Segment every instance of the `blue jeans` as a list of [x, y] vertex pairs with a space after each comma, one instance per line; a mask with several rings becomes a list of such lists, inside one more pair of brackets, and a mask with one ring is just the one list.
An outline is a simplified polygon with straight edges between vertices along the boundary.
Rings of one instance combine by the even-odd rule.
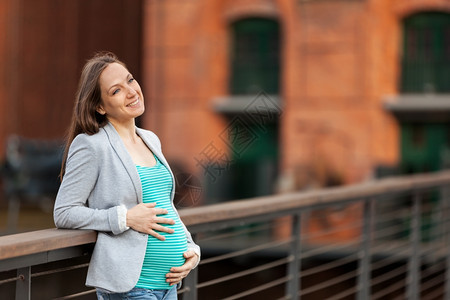
[[108, 293], [97, 289], [97, 296], [98, 300], [120, 300], [124, 299], [147, 300], [177, 300], [177, 290], [175, 285], [173, 288], [167, 290], [163, 289], [154, 290], [150, 289], [134, 288], [128, 292], [122, 293]]

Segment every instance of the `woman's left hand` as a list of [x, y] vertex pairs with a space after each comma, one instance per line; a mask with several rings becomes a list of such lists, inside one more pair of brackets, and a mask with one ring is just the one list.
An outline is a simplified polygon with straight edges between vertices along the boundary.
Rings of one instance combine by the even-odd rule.
[[166, 273], [166, 280], [171, 286], [174, 285], [178, 284], [183, 278], [187, 277], [187, 276], [192, 269], [196, 266], [199, 259], [198, 255], [194, 252], [194, 251], [191, 250], [184, 252], [184, 256], [186, 260], [184, 264], [182, 266], [178, 267], [173, 267], [170, 269], [170, 273]]

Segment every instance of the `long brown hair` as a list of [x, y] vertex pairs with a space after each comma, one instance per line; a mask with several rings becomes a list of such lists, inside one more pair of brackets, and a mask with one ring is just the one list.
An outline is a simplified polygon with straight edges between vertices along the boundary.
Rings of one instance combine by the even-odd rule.
[[101, 127], [105, 126], [108, 121], [105, 115], [102, 115], [97, 112], [97, 109], [101, 103], [101, 94], [99, 78], [104, 69], [111, 63], [118, 63], [126, 67], [124, 63], [119, 60], [116, 55], [110, 52], [99, 52], [86, 62], [82, 71], [76, 95], [72, 118], [67, 135], [60, 174], [61, 181], [65, 173], [66, 162], [70, 145], [77, 135], [81, 133], [85, 133], [91, 135], [97, 133]]

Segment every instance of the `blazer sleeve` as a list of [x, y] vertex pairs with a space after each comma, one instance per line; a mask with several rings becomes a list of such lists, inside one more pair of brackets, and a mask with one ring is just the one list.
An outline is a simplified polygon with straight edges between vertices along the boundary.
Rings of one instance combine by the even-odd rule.
[[92, 191], [95, 187], [99, 172], [99, 166], [100, 162], [98, 158], [94, 147], [90, 142], [88, 136], [82, 134], [77, 136], [71, 144], [66, 164], [66, 170], [55, 201], [54, 212], [54, 220], [56, 227], [60, 228], [75, 229], [86, 229], [109, 232], [116, 234], [123, 232], [119, 227], [118, 212], [118, 206], [113, 207], [106, 209], [96, 209], [88, 207], [88, 199]]

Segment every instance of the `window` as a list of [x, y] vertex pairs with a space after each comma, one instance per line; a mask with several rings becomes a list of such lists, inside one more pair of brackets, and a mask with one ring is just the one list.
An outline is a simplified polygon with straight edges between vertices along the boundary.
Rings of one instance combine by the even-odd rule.
[[401, 91], [404, 93], [446, 93], [450, 92], [450, 14], [435, 12], [429, 12], [427, 13], [419, 13], [405, 19], [404, 24], [404, 47], [402, 62], [402, 74]]
[[234, 95], [256, 94], [263, 91], [269, 94], [279, 94], [279, 60], [280, 38], [278, 22], [273, 20], [258, 18], [251, 18], [238, 21], [232, 24], [232, 44], [230, 92]]

